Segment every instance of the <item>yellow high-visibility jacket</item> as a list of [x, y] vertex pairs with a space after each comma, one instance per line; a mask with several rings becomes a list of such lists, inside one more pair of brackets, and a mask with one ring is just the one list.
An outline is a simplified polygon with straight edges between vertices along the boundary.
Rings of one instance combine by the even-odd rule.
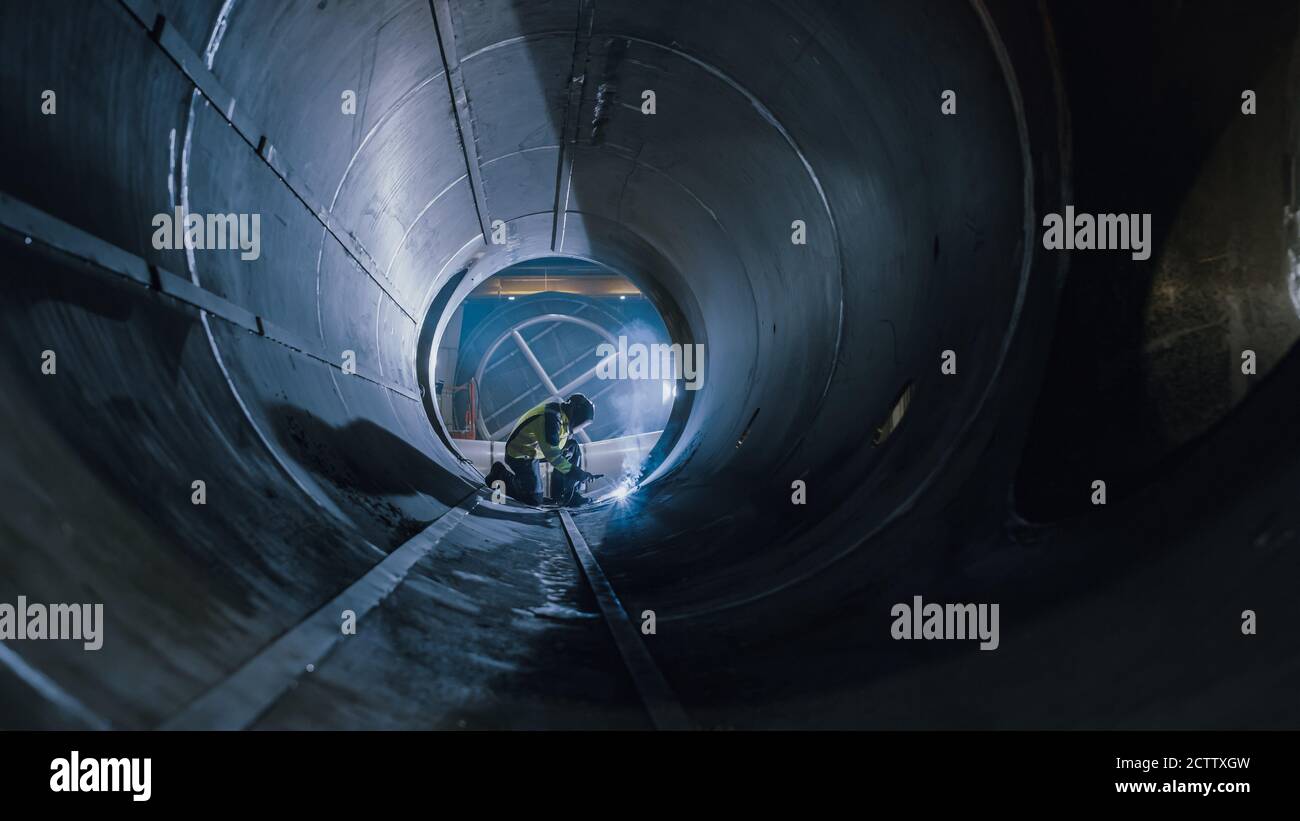
[[520, 418], [506, 444], [505, 455], [513, 459], [532, 459], [545, 458], [559, 473], [568, 473], [573, 467], [562, 451], [570, 436], [570, 422], [560, 403], [544, 402], [529, 410]]

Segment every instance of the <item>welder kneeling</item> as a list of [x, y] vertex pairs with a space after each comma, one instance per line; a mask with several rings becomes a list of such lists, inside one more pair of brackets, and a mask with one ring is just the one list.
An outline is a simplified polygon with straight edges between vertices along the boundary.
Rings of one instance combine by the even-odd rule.
[[540, 469], [539, 460], [545, 459], [552, 467], [552, 501], [559, 505], [578, 506], [588, 501], [580, 492], [586, 483], [600, 476], [584, 471], [582, 449], [574, 436], [594, 420], [594, 405], [584, 394], [574, 394], [563, 402], [545, 402], [531, 409], [520, 418], [506, 442], [505, 463], [495, 462], [486, 478], [490, 488], [497, 480], [505, 482], [508, 495], [526, 504], [539, 504]]

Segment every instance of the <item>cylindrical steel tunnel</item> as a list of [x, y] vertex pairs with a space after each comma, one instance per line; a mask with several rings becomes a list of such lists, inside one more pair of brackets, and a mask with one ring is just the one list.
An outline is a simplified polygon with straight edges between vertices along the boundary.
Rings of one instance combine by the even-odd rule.
[[[480, 476], [458, 456], [431, 403], [427, 363], [454, 308], [487, 278], [518, 262], [559, 255], [594, 261], [632, 280], [657, 306], [675, 342], [702, 346], [701, 389], [680, 392], [645, 485], [627, 501], [574, 514], [632, 617], [653, 609], [659, 627], [648, 647], [701, 725], [947, 725], [1150, 720], [1137, 706], [1108, 713], [1102, 692], [1076, 695], [1076, 713], [1026, 705], [1015, 673], [969, 672], [1005, 709], [939, 691], [959, 663], [937, 650], [918, 660], [888, 640], [888, 603], [920, 594], [1018, 603], [1023, 659], [1043, 657], [1033, 619], [1070, 618], [1053, 605], [1128, 567], [1115, 521], [1034, 539], [1006, 530], [1017, 469], [1052, 353], [1067, 256], [1043, 249], [1042, 218], [1073, 203], [1070, 95], [1048, 4], [1005, 2], [633, 2], [629, 0], [396, 0], [275, 3], [250, 0], [91, 0], [0, 7], [5, 125], [0, 180], [6, 214], [41, 212], [50, 219], [5, 222], [4, 390], [0, 405], [6, 492], [0, 595], [104, 603], [105, 644], [93, 654], [30, 642], [0, 672], [0, 722], [15, 726], [163, 726], [447, 512], [478, 500], [447, 545], [377, 610], [372, 633], [346, 637], [334, 679], [316, 678], [257, 718], [258, 726], [603, 726], [637, 722], [631, 690], [594, 657], [603, 651], [557, 521], [536, 511], [487, 502]], [[159, 247], [157, 215], [257, 216], [258, 247], [222, 251]], [[1296, 333], [1288, 318], [1272, 331], [1279, 362]], [[924, 710], [902, 691], [944, 701], [938, 713]], [[554, 607], [521, 603], [537, 587]], [[882, 435], [903, 396], [903, 421]]]

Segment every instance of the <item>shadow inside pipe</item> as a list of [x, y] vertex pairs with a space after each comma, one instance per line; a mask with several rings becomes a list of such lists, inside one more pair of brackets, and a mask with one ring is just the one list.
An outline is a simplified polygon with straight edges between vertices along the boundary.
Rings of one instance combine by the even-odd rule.
[[[1294, 2], [1261, 2], [1238, 14], [1218, 7], [1108, 1], [1083, 9], [1076, 4], [1052, 2], [1072, 116], [1076, 179], [1074, 204], [1080, 213], [1152, 213], [1151, 259], [1134, 261], [1127, 254], [1072, 252], [1048, 367], [1015, 486], [1017, 513], [1032, 521], [1051, 522], [1090, 511], [1090, 482], [1104, 477], [1112, 500], [1132, 495], [1153, 481], [1169, 458], [1237, 407], [1254, 380], [1233, 371], [1243, 349], [1259, 350], [1261, 375], [1283, 357], [1300, 332], [1288, 299], [1284, 275], [1286, 246], [1280, 230], [1290, 181], [1277, 170], [1290, 167], [1295, 128], [1289, 106], [1260, 104], [1257, 116], [1241, 113], [1243, 88], [1256, 91], [1261, 101], [1290, 99], [1298, 21]], [[1107, 59], [1097, 59], [1095, 43], [1107, 42]]]
[[286, 404], [276, 404], [268, 409], [277, 442], [301, 464], [331, 485], [351, 507], [362, 509], [385, 525], [398, 531], [395, 545], [416, 534], [433, 520], [411, 517], [409, 505], [402, 505], [397, 497], [427, 496], [445, 507], [455, 506], [468, 493], [465, 483], [447, 473], [445, 469], [398, 435], [367, 419], [356, 419], [342, 425], [333, 425], [303, 408]]

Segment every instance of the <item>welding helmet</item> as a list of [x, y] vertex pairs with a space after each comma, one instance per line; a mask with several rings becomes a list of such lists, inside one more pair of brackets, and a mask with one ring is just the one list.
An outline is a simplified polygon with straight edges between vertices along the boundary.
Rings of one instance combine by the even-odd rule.
[[594, 405], [591, 400], [581, 393], [575, 393], [569, 397], [565, 404], [565, 413], [569, 420], [570, 429], [576, 431], [594, 419]]

